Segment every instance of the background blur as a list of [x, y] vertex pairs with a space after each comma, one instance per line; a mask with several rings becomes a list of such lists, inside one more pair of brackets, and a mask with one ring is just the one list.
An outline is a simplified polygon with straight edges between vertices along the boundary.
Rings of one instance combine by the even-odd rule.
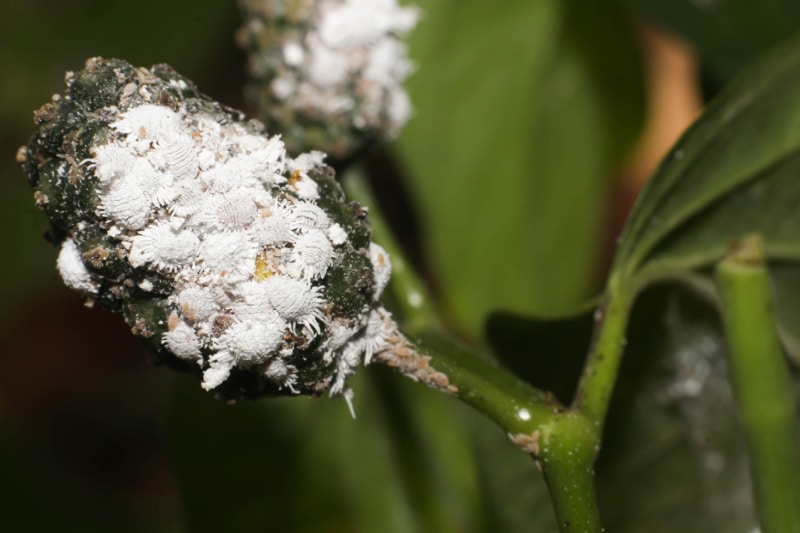
[[[197, 83], [201, 90], [228, 105], [243, 109], [244, 56], [232, 42], [239, 15], [234, 1], [195, 1], [1, 0], [0, 15], [0, 340], [0, 531], [549, 531], [553, 524], [546, 493], [536, 468], [489, 423], [456, 403], [377, 369], [368, 369], [353, 381], [358, 420], [353, 423], [343, 402], [296, 399], [227, 406], [212, 400], [191, 379], [154, 368], [120, 317], [83, 306], [80, 298], [64, 289], [55, 271], [55, 250], [41, 238], [47, 225], [13, 156], [33, 131], [32, 112], [63, 89], [63, 75], [93, 56], [119, 57], [143, 66], [166, 62]], [[519, 364], [519, 358], [563, 344], [564, 334], [543, 327], [535, 347], [528, 336], [503, 330], [504, 347], [485, 326], [489, 313], [501, 310], [523, 315], [548, 315], [576, 308], [599, 290], [624, 216], [655, 163], [710, 98], [753, 57], [800, 28], [800, 4], [787, 0], [752, 2], [730, 0], [508, 1], [500, 8], [478, 0], [432, 0], [421, 5], [425, 14], [411, 39], [411, 55], [419, 68], [408, 83], [417, 114], [395, 145], [373, 153], [361, 171], [369, 173], [387, 212], [434, 288], [449, 324], [469, 341], [517, 359], [516, 371], [537, 370], [537, 379], [553, 378], [553, 389], [570, 395], [570, 373], [580, 359]], [[618, 531], [745, 531], [752, 519], [735, 446], [721, 457], [733, 466], [723, 471], [708, 466], [708, 442], [725, 438], [730, 419], [709, 426], [717, 399], [693, 408], [659, 397], [681, 373], [695, 371], [675, 358], [643, 368], [629, 363], [624, 371], [648, 385], [620, 392], [605, 464], [626, 456], [625, 468], [597, 465], [609, 528]], [[688, 307], [696, 319], [682, 334], [703, 340], [710, 369], [720, 352], [715, 320], [687, 295], [670, 299], [674, 308]], [[576, 354], [583, 354], [587, 324], [579, 319], [568, 330]], [[655, 482], [657, 475], [669, 476], [692, 488]], [[645, 441], [653, 444], [637, 455], [626, 453]], [[645, 339], [662, 334], [658, 320]], [[639, 434], [622, 431], [636, 420]], [[642, 427], [641, 405], [651, 414]], [[639, 486], [625, 490], [634, 475]]]

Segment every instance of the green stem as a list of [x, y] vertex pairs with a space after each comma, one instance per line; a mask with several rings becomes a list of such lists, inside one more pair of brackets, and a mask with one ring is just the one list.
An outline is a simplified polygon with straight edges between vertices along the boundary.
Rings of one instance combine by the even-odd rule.
[[632, 302], [629, 291], [621, 289], [619, 284], [612, 279], [609, 283], [604, 304], [597, 310], [598, 329], [579, 384], [573, 407], [594, 422], [598, 429], [598, 436], [605, 419], [624, 350], [626, 329]]
[[555, 413], [563, 409], [555, 398], [527, 384], [492, 361], [473, 353], [464, 345], [445, 334], [435, 331], [428, 331], [419, 336], [416, 349], [421, 357], [430, 357], [430, 365], [447, 377], [449, 384], [453, 387], [452, 394], [490, 418], [509, 434], [531, 434], [542, 424], [551, 420]]
[[454, 396], [490, 418], [523, 450], [532, 456], [543, 471], [561, 532], [601, 532], [594, 488], [593, 464], [599, 441], [597, 425], [585, 416], [566, 410], [553, 397], [527, 384], [495, 363], [480, 356], [438, 329], [440, 322], [426, 288], [411, 267], [382, 217], [364, 177], [357, 170], [347, 174], [343, 181], [349, 197], [369, 206], [374, 240], [384, 247], [391, 257], [393, 270], [388, 292], [402, 319], [403, 329], [414, 334], [415, 344], [399, 333], [393, 339], [391, 348], [375, 355], [373, 360], [394, 368], [404, 375]]
[[726, 332], [731, 375], [737, 406], [749, 446], [756, 509], [764, 533], [800, 531], [800, 455], [794, 400], [789, 372], [775, 327], [768, 275], [764, 263], [760, 240], [755, 236], [742, 241], [739, 247], [718, 265], [716, 275], [722, 302], [722, 311]]
[[594, 488], [593, 464], [596, 454], [599, 438], [596, 423], [581, 414], [565, 409], [550, 395], [533, 388], [495, 364], [482, 358], [448, 336], [435, 331], [421, 334], [415, 345], [398, 335], [392, 348], [375, 355], [374, 360], [392, 367], [411, 378], [453, 395], [487, 416], [508, 434], [512, 441], [536, 460], [544, 474], [561, 532], [597, 532], [601, 530]]
[[548, 424], [542, 426], [539, 447], [540, 463], [545, 476], [559, 528], [561, 533], [592, 532], [602, 531], [595, 493], [593, 464], [598, 450], [599, 436], [595, 423], [581, 414], [571, 411], [556, 417]]

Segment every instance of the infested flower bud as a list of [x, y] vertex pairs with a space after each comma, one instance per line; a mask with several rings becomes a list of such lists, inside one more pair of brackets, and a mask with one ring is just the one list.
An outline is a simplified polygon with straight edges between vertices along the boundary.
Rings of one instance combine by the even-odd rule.
[[254, 81], [249, 87], [249, 97], [260, 111], [263, 120], [271, 130], [280, 131], [291, 153], [320, 148], [338, 159], [344, 159], [374, 138], [394, 138], [411, 115], [411, 105], [402, 84], [412, 70], [405, 44], [399, 39], [417, 25], [418, 9], [399, 6], [395, 0], [240, 0], [245, 22], [238, 35], [239, 45], [249, 53], [249, 71]]
[[36, 202], [50, 218], [52, 239], [60, 246], [57, 267], [66, 285], [124, 315], [136, 334], [144, 338], [160, 361], [201, 375], [203, 387], [229, 399], [295, 393], [344, 393], [346, 379], [363, 360], [381, 348], [391, 318], [377, 303], [389, 274], [388, 257], [371, 239], [365, 209], [346, 201], [320, 151], [290, 159], [280, 138], [265, 135], [263, 126], [199, 93], [192, 83], [165, 65], [138, 69], [121, 60], [89, 59], [85, 70], [67, 75], [67, 91], [36, 112], [37, 132], [17, 156], [35, 191]]

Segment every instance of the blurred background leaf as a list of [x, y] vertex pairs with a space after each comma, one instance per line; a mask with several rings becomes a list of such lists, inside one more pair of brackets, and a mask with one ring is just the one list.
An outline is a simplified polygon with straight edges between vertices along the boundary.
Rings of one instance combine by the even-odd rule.
[[474, 338], [478, 336], [488, 313], [497, 308], [520, 313], [546, 313], [569, 310], [590, 296], [596, 288], [599, 250], [610, 174], [638, 129], [642, 114], [641, 79], [634, 42], [622, 12], [611, 3], [598, 3], [518, 0], [504, 3], [502, 10], [490, 3], [439, 0], [426, 3], [424, 21], [411, 36], [411, 54], [420, 68], [407, 82], [416, 113], [398, 143], [398, 150], [424, 230], [424, 248], [446, 311], [457, 326]]
[[773, 295], [779, 333], [784, 347], [795, 365], [800, 365], [800, 266], [796, 262], [782, 261], [774, 261], [768, 266], [773, 286]]
[[550, 392], [564, 405], [570, 405], [590, 345], [592, 332], [595, 325], [594, 314], [594, 305], [575, 316], [559, 319], [552, 319], [528, 317], [502, 312], [494, 313], [488, 318], [485, 335], [494, 353], [503, 364], [517, 375], [535, 387]]
[[612, 531], [689, 532], [725, 531], [734, 533], [753, 531], [755, 527], [745, 443], [738, 421], [728, 380], [724, 337], [715, 306], [680, 285], [658, 285], [646, 291], [634, 307], [626, 352], [603, 438], [603, 448], [597, 465], [598, 493], [606, 527]]

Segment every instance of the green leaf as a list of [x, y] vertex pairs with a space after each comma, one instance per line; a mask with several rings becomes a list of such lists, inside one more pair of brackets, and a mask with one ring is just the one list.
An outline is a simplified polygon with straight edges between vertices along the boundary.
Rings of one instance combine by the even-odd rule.
[[626, 0], [628, 4], [661, 26], [667, 27], [689, 40], [699, 55], [702, 63], [708, 70], [713, 82], [722, 86], [744, 66], [777, 42], [788, 37], [800, 27], [800, 4], [794, 0], [762, 0], [758, 2], [725, 1], [709, 0], [701, 1], [677, 0]]
[[773, 294], [778, 331], [785, 349], [796, 365], [800, 365], [800, 264], [787, 262], [776, 262], [769, 265], [769, 271], [775, 289]]
[[520, 452], [498, 428], [486, 419], [474, 419], [472, 423], [478, 458], [482, 492], [481, 497], [487, 511], [486, 526], [479, 531], [492, 532], [527, 533], [551, 533], [558, 530], [548, 490], [542, 475], [529, 455]]
[[491, 314], [487, 321], [485, 335], [493, 351], [501, 362], [518, 376], [537, 388], [551, 393], [564, 405], [569, 405], [574, 395], [574, 390], [590, 345], [592, 330], [595, 324], [594, 315], [594, 308], [575, 316], [561, 319], [547, 319], [527, 317], [501, 312]]
[[748, 232], [757, 232], [762, 235], [769, 258], [800, 259], [800, 214], [797, 207], [800, 196], [800, 186], [796, 177], [800, 171], [800, 40], [796, 39], [785, 44], [750, 68], [709, 105], [707, 110], [685, 134], [663, 161], [639, 198], [629, 218], [616, 259], [612, 275], [630, 282], [635, 279], [641, 286], [653, 278], [668, 277], [715, 262], [733, 242]]
[[774, 259], [800, 259], [800, 208], [800, 150], [787, 158], [778, 161], [754, 179], [724, 195], [694, 216], [688, 218], [680, 228], [660, 242], [647, 259], [647, 263], [642, 272], [652, 276], [679, 270], [688, 270], [708, 265], [720, 259], [735, 241], [748, 233], [756, 232], [768, 239], [768, 253]]
[[604, 524], [608, 530], [623, 532], [703, 532], [710, 531], [747, 532], [755, 529], [747, 452], [737, 416], [728, 379], [724, 337], [716, 310], [708, 301], [677, 285], [660, 285], [644, 292], [633, 311], [626, 357], [623, 362], [603, 439], [603, 447], [597, 464], [598, 492]]
[[477, 336], [488, 311], [499, 308], [520, 313], [550, 313], [572, 308], [592, 293], [604, 197], [610, 172], [638, 128], [642, 100], [638, 66], [630, 33], [620, 12], [607, 3], [511, 0], [499, 6], [479, 1], [434, 0], [425, 5], [425, 16], [411, 37], [411, 53], [419, 68], [407, 83], [417, 113], [397, 143], [425, 230], [426, 248], [446, 310], [471, 336]]

